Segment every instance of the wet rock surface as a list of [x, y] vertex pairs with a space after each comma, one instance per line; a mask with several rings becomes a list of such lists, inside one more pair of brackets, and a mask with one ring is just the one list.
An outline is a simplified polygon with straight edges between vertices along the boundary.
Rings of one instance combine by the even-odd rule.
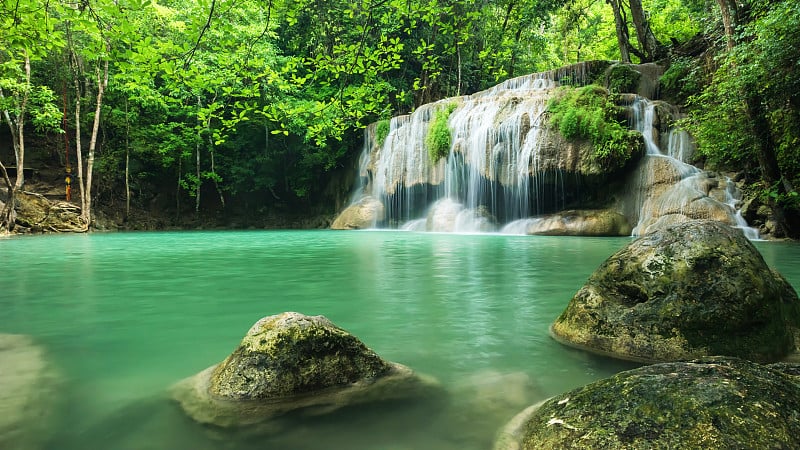
[[11, 334], [0, 334], [0, 448], [7, 449], [23, 450], [44, 448], [48, 435], [49, 420], [54, 415], [58, 377], [57, 373], [45, 358], [44, 350], [28, 336]]
[[494, 450], [529, 449], [644, 448], [730, 449], [735, 448], [766, 448], [781, 449], [800, 448], [800, 385], [781, 371], [740, 359], [715, 357], [688, 362], [662, 363], [624, 372], [552, 398], [541, 404], [530, 407], [513, 419], [500, 433]]
[[334, 221], [331, 226], [332, 229], [344, 230], [351, 229], [362, 229], [374, 227], [376, 221], [384, 220], [384, 205], [378, 200], [370, 196], [365, 197], [346, 208]]
[[532, 221], [525, 232], [532, 235], [569, 236], [629, 236], [633, 229], [625, 216], [611, 210], [570, 210], [546, 216], [536, 221]]
[[383, 360], [354, 336], [339, 328], [323, 316], [306, 316], [298, 313], [288, 312], [263, 318], [253, 325], [234, 352], [222, 362], [178, 383], [172, 390], [173, 398], [178, 401], [186, 413], [196, 421], [225, 427], [253, 424], [294, 411], [301, 411], [306, 414], [322, 414], [350, 405], [426, 395], [438, 391], [438, 384], [433, 380], [417, 375], [410, 368]]
[[794, 349], [796, 329], [800, 321], [800, 302], [793, 288], [767, 266], [757, 249], [738, 230], [715, 221], [690, 221], [655, 232], [638, 239], [608, 258], [589, 278], [551, 328], [553, 336], [563, 343], [607, 355], [644, 362], [672, 361], [710, 355], [730, 355], [763, 362], [778, 361]]

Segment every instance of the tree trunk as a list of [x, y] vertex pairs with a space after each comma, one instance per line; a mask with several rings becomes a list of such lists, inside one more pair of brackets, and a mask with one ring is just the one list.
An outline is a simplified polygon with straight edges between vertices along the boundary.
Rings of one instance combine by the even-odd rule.
[[196, 146], [196, 170], [195, 193], [195, 213], [199, 213], [201, 197], [201, 185], [200, 154], [200, 150], [201, 142], [198, 135], [198, 140]]
[[630, 7], [632, 19], [637, 36], [637, 40], [641, 51], [646, 57], [642, 62], [651, 62], [656, 60], [661, 57], [663, 45], [658, 41], [653, 33], [642, 6], [641, 0], [630, 0]]
[[[99, 130], [99, 126], [101, 118], [103, 95], [108, 82], [108, 70], [109, 64], [107, 58], [103, 63], [103, 67], [102, 74], [99, 68], [97, 70], [97, 87], [96, 106], [87, 159], [86, 182], [86, 195], [83, 201], [82, 215], [88, 227], [91, 223], [92, 219], [91, 214], [91, 202], [92, 180], [94, 158]], [[107, 51], [109, 50], [107, 43]]]
[[125, 215], [126, 221], [130, 214], [130, 201], [131, 197], [130, 186], [130, 175], [129, 171], [130, 149], [130, 126], [128, 108], [128, 101], [126, 98], [125, 105], [125, 120], [126, 126], [125, 149], [125, 180], [126, 202], [126, 211]]
[[622, 11], [619, 0], [607, 0], [612, 8], [615, 21], [616, 34], [621, 56], [621, 62], [626, 63], [631, 63], [629, 51], [629, 36], [626, 19], [624, 16], [624, 11]]
[[731, 14], [731, 10], [729, 4], [727, 0], [717, 0], [718, 5], [719, 5], [723, 22], [726, 38], [727, 48], [729, 51], [733, 49], [734, 45], [733, 30], [733, 24]]
[[81, 97], [80, 82], [77, 71], [75, 77], [75, 88], [76, 92], [75, 109], [75, 132], [76, 154], [77, 176], [80, 195], [81, 215], [83, 218], [83, 210], [85, 207], [85, 202], [84, 200], [86, 196], [83, 173], [83, 159], [82, 150], [81, 127]]
[[17, 114], [16, 127], [17, 125], [17, 137], [18, 145], [14, 146], [16, 159], [17, 171], [17, 175], [15, 183], [15, 190], [20, 190], [24, 184], [24, 161], [25, 153], [24, 130], [24, 126], [26, 110], [30, 94], [31, 84], [31, 68], [30, 59], [26, 51], [24, 60], [25, 80], [25, 88], [19, 111]]
[[[24, 141], [24, 132], [25, 116], [30, 93], [31, 86], [30, 82], [31, 78], [31, 69], [30, 60], [26, 51], [24, 64], [25, 78], [25, 84], [18, 109], [13, 116], [7, 108], [2, 111], [3, 117], [8, 124], [12, 140], [12, 145], [14, 150], [16, 167], [16, 179], [14, 185], [15, 190], [21, 189], [24, 183], [24, 154], [25, 150]], [[6, 99], [3, 91], [0, 87], [0, 99]]]
[[7, 197], [6, 202], [2, 211], [0, 211], [0, 230], [7, 232], [13, 231], [14, 227], [15, 190], [14, 186], [9, 177], [6, 168], [0, 160], [0, 173], [6, 186], [7, 192]]
[[[781, 173], [776, 154], [776, 146], [763, 105], [759, 97], [751, 91], [746, 96], [746, 110], [748, 118], [752, 125], [757, 144], [757, 157], [762, 174], [762, 178], [767, 185], [776, 187], [779, 194], [785, 194], [792, 191], [792, 186], [785, 181]], [[789, 229], [782, 204], [773, 200], [770, 204], [777, 227], [775, 233], [776, 237], [785, 237]]]

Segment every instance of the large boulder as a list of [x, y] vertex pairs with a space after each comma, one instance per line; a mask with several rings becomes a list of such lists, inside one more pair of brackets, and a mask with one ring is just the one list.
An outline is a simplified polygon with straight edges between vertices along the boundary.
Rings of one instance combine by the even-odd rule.
[[713, 221], [688, 221], [641, 237], [610, 257], [593, 273], [552, 326], [552, 335], [562, 343], [625, 359], [647, 362], [672, 361], [710, 355], [729, 355], [764, 362], [776, 361], [795, 349], [794, 335], [800, 322], [800, 302], [794, 289], [779, 275], [770, 270], [758, 251], [738, 229]]
[[384, 205], [378, 200], [371, 196], [365, 196], [347, 207], [334, 221], [331, 226], [332, 229], [342, 230], [371, 228], [375, 226], [376, 222], [384, 219]]
[[58, 405], [56, 403], [59, 375], [45, 357], [44, 349], [26, 335], [0, 334], [0, 448], [17, 449], [22, 450], [44, 448], [48, 437], [47, 431], [53, 428], [50, 422]]
[[41, 195], [22, 191], [18, 191], [15, 195], [17, 232], [29, 231], [34, 232], [83, 232], [88, 229], [80, 215], [80, 208], [71, 203], [60, 201], [52, 201]]
[[505, 427], [496, 440], [495, 450], [528, 449], [646, 448], [717, 449], [751, 448], [790, 449], [800, 448], [800, 384], [778, 367], [769, 367], [734, 358], [713, 357], [689, 362], [662, 363], [628, 371], [557, 396], [523, 411]]
[[526, 234], [537, 235], [568, 236], [630, 236], [632, 229], [625, 216], [613, 210], [606, 209], [604, 210], [571, 210], [549, 215], [537, 220], [530, 221], [526, 230]]
[[197, 421], [224, 427], [254, 424], [296, 410], [312, 414], [326, 413], [348, 405], [385, 400], [410, 398], [419, 395], [426, 395], [437, 390], [435, 381], [419, 376], [407, 367], [383, 360], [354, 336], [339, 328], [323, 316], [307, 316], [293, 311], [263, 318], [253, 325], [234, 352], [220, 363], [176, 384], [173, 388], [173, 395], [188, 415]]

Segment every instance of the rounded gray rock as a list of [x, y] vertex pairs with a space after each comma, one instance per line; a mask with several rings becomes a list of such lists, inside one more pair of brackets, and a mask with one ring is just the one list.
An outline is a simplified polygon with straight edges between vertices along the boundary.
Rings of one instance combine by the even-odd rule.
[[607, 259], [590, 277], [551, 327], [551, 334], [562, 343], [618, 358], [647, 362], [684, 360], [709, 355], [735, 356], [762, 362], [772, 362], [783, 358], [795, 348], [795, 336], [800, 319], [800, 302], [794, 289], [779, 275], [769, 268], [758, 251], [738, 230], [716, 221], [688, 221], [641, 237]]
[[311, 414], [326, 413], [342, 407], [354, 404], [411, 397], [429, 392], [438, 385], [435, 381], [416, 374], [405, 366], [385, 361], [354, 336], [336, 326], [323, 316], [308, 316], [294, 312], [288, 312], [260, 319], [252, 326], [233, 353], [220, 363], [176, 384], [171, 393], [188, 415], [197, 421], [225, 427], [254, 424], [298, 409]]

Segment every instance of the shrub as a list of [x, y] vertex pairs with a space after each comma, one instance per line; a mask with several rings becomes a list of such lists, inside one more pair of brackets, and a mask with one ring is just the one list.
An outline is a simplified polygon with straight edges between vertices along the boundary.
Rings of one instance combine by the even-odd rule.
[[435, 111], [425, 139], [425, 142], [431, 161], [435, 162], [449, 154], [451, 143], [451, 135], [448, 122], [450, 116], [457, 106], [457, 102], [450, 102], [445, 107]]
[[561, 87], [547, 107], [550, 113], [550, 122], [566, 139], [586, 139], [591, 141], [594, 147], [593, 156], [598, 163], [611, 167], [622, 167], [641, 145], [642, 139], [639, 133], [628, 129], [618, 118], [619, 110], [610, 97], [608, 91], [596, 85], [590, 85], [578, 88]]
[[390, 129], [390, 119], [385, 119], [377, 122], [375, 128], [375, 142], [378, 147], [382, 147], [389, 133]]

